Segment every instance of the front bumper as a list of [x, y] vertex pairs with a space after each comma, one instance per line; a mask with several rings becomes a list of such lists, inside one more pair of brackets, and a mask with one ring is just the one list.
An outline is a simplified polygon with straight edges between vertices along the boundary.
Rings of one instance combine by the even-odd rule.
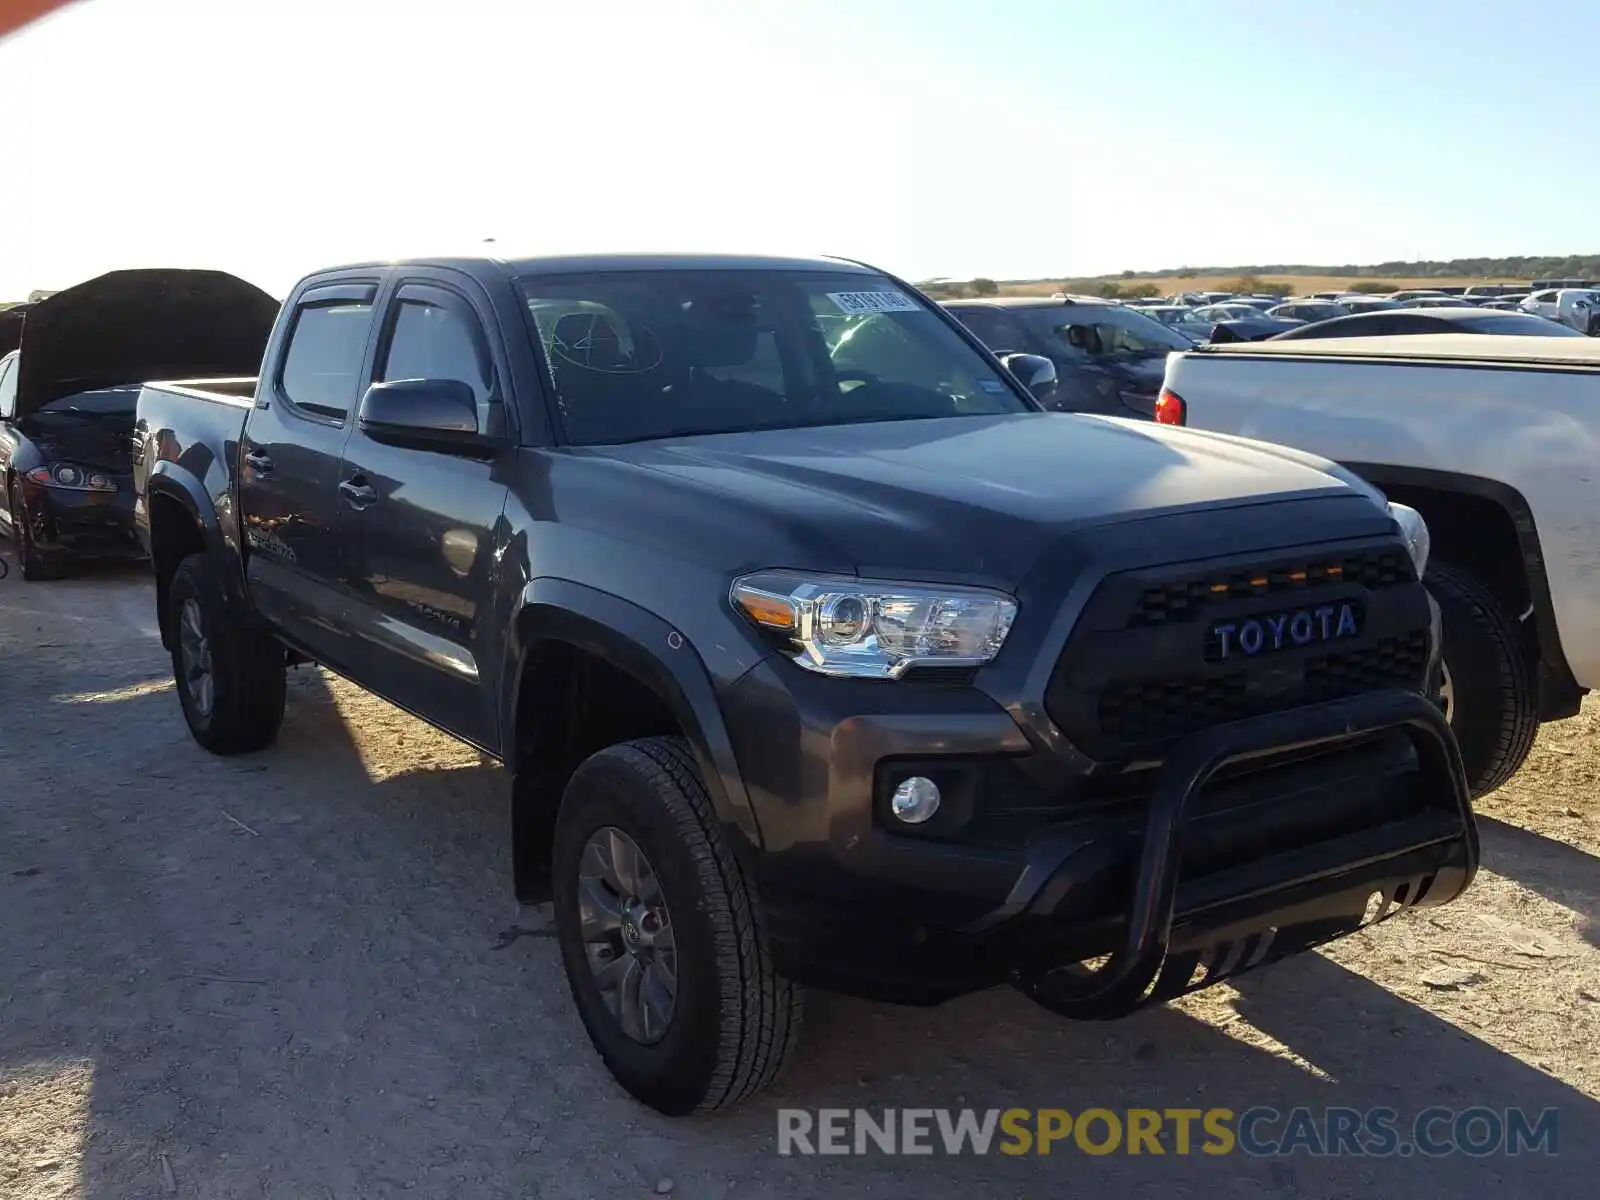
[[43, 486], [29, 481], [22, 482], [23, 498], [35, 545], [44, 554], [56, 557], [126, 559], [138, 559], [145, 555], [134, 521], [134, 492], [132, 475], [110, 475], [117, 488], [115, 492], [90, 492]]
[[[1445, 904], [1465, 891], [1478, 868], [1479, 843], [1458, 748], [1439, 709], [1417, 694], [1388, 692], [1223, 726], [1192, 736], [1163, 766], [1147, 810], [1143, 839], [1119, 937], [1105, 962], [1091, 971], [1075, 964], [1023, 963], [1017, 973], [1024, 990], [1055, 1011], [1085, 1020], [1118, 1017], [1146, 1003], [1163, 1001], [1343, 935], [1403, 908]], [[1418, 763], [1413, 782], [1423, 802], [1404, 816], [1339, 837], [1272, 854], [1229, 870], [1183, 880], [1185, 823], [1208, 783], [1224, 767], [1285, 746], [1331, 748], [1395, 731], [1405, 734]], [[1070, 890], [1078, 845], [1040, 846], [1011, 898], [985, 922], [1000, 926]]]
[[[778, 967], [795, 980], [879, 999], [924, 1004], [1009, 981], [1073, 1016], [1112, 1016], [1352, 931], [1372, 915], [1454, 899], [1475, 874], [1479, 849], [1458, 752], [1440, 712], [1423, 698], [1438, 664], [1439, 615], [1387, 521], [1365, 498], [1165, 516], [1064, 541], [1018, 586], [1019, 613], [1003, 652], [971, 678], [908, 678], [890, 686], [815, 676], [775, 657], [746, 673], [719, 698], [742, 781], [760, 830], [761, 850], [750, 857]], [[1361, 614], [1354, 637], [1282, 645], [1251, 663], [1211, 654], [1212, 625], [1348, 603]], [[894, 785], [912, 774], [934, 778], [946, 801], [927, 825], [907, 828], [888, 811]], [[1097, 974], [1074, 966], [1107, 956]]]
[[[1023, 764], [1031, 748], [1007, 713], [952, 695], [933, 712], [850, 718], [834, 726], [826, 755], [768, 756], [773, 773], [824, 771], [813, 783], [831, 796], [823, 825], [806, 825], [807, 804], [782, 808], [760, 794], [761, 768], [750, 770], [769, 843], [753, 864], [779, 969], [799, 982], [881, 1000], [925, 1005], [1005, 982], [1017, 983], [1043, 1003], [1075, 1017], [1114, 1017], [1346, 934], [1404, 908], [1445, 904], [1466, 889], [1478, 867], [1478, 840], [1458, 751], [1439, 710], [1417, 693], [1395, 690], [1285, 711], [1207, 729], [1184, 740], [1138, 783], [1062, 805], [1024, 836], [945, 840], [889, 833], [881, 814], [884, 773], [940, 761]], [[1088, 974], [1074, 965], [1109, 954], [1100, 970]]]

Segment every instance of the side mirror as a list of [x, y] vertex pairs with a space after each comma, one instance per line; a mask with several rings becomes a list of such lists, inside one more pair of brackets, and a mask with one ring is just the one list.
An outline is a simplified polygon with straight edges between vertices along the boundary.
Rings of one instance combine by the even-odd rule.
[[502, 440], [479, 432], [477, 405], [472, 387], [458, 380], [432, 379], [411, 379], [372, 384], [363, 396], [359, 410], [360, 431], [375, 441], [406, 448], [463, 454], [477, 454], [497, 448]]
[[1001, 361], [1007, 369], [1035, 399], [1042, 403], [1048, 403], [1054, 396], [1058, 383], [1058, 376], [1054, 363], [1047, 357], [1026, 353], [1013, 353], [1002, 356]]

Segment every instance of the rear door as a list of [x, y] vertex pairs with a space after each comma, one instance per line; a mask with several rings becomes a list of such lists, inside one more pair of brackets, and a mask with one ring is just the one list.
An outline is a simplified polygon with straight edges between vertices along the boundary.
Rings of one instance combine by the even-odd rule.
[[[350, 531], [350, 575], [356, 602], [352, 622], [356, 637], [356, 677], [405, 709], [493, 753], [499, 753], [493, 686], [485, 686], [500, 649], [492, 611], [497, 526], [507, 495], [498, 461], [382, 444], [362, 434], [358, 422], [346, 445], [338, 474], [342, 519]], [[492, 308], [471, 281], [421, 271], [400, 279], [385, 303], [377, 349], [368, 380], [443, 379], [468, 383], [477, 399], [480, 431], [514, 433], [506, 399], [508, 374]]]
[[377, 278], [313, 285], [297, 297], [283, 348], [268, 365], [240, 447], [239, 488], [249, 587], [255, 604], [288, 638], [313, 657], [345, 673], [351, 669], [350, 600], [346, 582], [338, 467], [373, 339]]

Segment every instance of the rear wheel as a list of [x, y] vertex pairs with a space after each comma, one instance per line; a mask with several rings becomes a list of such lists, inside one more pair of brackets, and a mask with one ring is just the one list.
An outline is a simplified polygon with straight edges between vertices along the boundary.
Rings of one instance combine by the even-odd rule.
[[1538, 730], [1540, 713], [1537, 654], [1531, 637], [1486, 583], [1469, 572], [1439, 562], [1429, 565], [1425, 581], [1439, 605], [1443, 627], [1442, 679], [1439, 700], [1459, 744], [1469, 787], [1474, 798], [1494, 790], [1513, 777], [1529, 753]]
[[219, 756], [245, 753], [263, 748], [275, 739], [285, 709], [285, 655], [282, 645], [268, 634], [246, 626], [228, 604], [218, 568], [207, 556], [196, 554], [182, 560], [174, 574], [168, 598], [168, 638], [176, 683], [185, 718], [197, 743]]
[[61, 564], [56, 560], [47, 557], [38, 549], [19, 483], [14, 479], [10, 482], [8, 503], [13, 533], [18, 555], [22, 578], [26, 581], [40, 581], [60, 578], [64, 572]]
[[590, 1038], [612, 1074], [635, 1098], [669, 1116], [728, 1107], [770, 1084], [794, 1048], [800, 1025], [802, 992], [772, 970], [759, 903], [723, 836], [687, 745], [681, 738], [649, 738], [610, 747], [588, 758], [575, 772], [564, 793], [555, 829], [552, 876], [557, 935], [574, 1000]]

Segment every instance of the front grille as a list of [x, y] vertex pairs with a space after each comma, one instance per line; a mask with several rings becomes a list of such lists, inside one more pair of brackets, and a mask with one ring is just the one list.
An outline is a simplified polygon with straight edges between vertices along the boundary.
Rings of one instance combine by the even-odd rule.
[[1427, 631], [1417, 630], [1404, 635], [1385, 638], [1366, 648], [1307, 658], [1297, 665], [1298, 679], [1246, 669], [1226, 674], [1162, 679], [1106, 689], [1099, 699], [1099, 723], [1102, 733], [1125, 743], [1142, 743], [1179, 737], [1219, 724], [1293, 707], [1353, 696], [1390, 687], [1415, 687], [1425, 668], [1429, 649]]
[[[1431, 647], [1431, 605], [1404, 546], [1392, 535], [1113, 573], [1102, 579], [1080, 614], [1047, 684], [1043, 705], [1052, 722], [1073, 746], [1095, 761], [1110, 763], [1162, 758], [1178, 740], [1215, 725], [1389, 688], [1422, 689]], [[1235, 641], [1242, 653], [1223, 661], [1214, 629], [1219, 624], [1236, 628], [1277, 617], [1294, 621], [1302, 614], [1312, 614], [1311, 638], [1289, 637], [1252, 650]], [[1325, 614], [1348, 611], [1355, 617], [1356, 630], [1330, 631]]]
[[1193, 621], [1207, 606], [1224, 601], [1277, 595], [1333, 584], [1344, 584], [1376, 589], [1416, 581], [1410, 558], [1404, 551], [1384, 549], [1309, 560], [1278, 563], [1268, 567], [1215, 572], [1163, 583], [1143, 590], [1126, 619], [1126, 629]]

